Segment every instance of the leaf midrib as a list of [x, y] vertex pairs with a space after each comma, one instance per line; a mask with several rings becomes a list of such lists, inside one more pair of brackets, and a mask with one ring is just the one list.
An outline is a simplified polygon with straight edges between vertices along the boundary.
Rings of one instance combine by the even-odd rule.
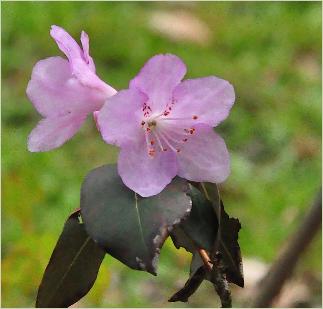
[[69, 266], [67, 270], [57, 285], [54, 291], [49, 299], [47, 306], [48, 305], [49, 305], [51, 301], [62, 284], [68, 274], [72, 268], [74, 266], [75, 262], [82, 252], [90, 240], [91, 238], [88, 236], [85, 240], [81, 247], [80, 248], [77, 252], [75, 256]]
[[141, 219], [138, 206], [138, 198], [136, 192], [135, 195], [135, 208], [138, 221], [139, 228], [139, 232], [141, 237], [141, 239], [146, 251], [146, 253], [148, 253], [148, 249], [144, 238], [142, 226]]

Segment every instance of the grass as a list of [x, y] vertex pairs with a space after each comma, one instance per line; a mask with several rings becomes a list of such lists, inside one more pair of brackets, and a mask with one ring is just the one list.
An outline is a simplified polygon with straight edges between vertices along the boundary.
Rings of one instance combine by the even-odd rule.
[[[216, 129], [224, 138], [232, 155], [232, 171], [230, 177], [220, 188], [228, 212], [241, 220], [243, 228], [240, 237], [243, 257], [256, 256], [268, 262], [273, 261], [282, 245], [299, 224], [321, 183], [321, 16], [320, 3], [308, 2], [286, 3], [274, 2], [256, 3], [204, 2], [198, 3], [135, 2], [2, 2], [2, 236], [2, 307], [33, 307], [38, 285], [66, 216], [79, 205], [79, 191], [83, 177], [92, 169], [100, 165], [117, 162], [118, 149], [104, 144], [90, 119], [73, 139], [57, 150], [46, 153], [29, 153], [26, 148], [27, 136], [40, 118], [26, 97], [25, 90], [34, 64], [41, 59], [61, 53], [49, 35], [50, 26], [55, 23], [65, 28], [77, 39], [82, 29], [90, 34], [92, 55], [95, 60], [99, 76], [118, 89], [126, 88], [129, 80], [135, 75], [147, 59], [158, 53], [173, 53], [181, 57], [188, 66], [188, 78], [216, 75], [228, 80], [234, 85], [237, 98], [229, 118]], [[83, 306], [144, 307], [168, 306], [173, 307], [185, 305], [167, 303], [167, 298], [186, 280], [189, 256], [186, 252], [176, 250], [169, 240], [162, 251], [158, 277], [154, 278], [147, 274], [130, 270], [111, 257], [105, 260], [94, 288], [82, 302]], [[204, 46], [181, 40], [173, 41], [152, 31], [147, 22], [151, 13], [158, 10], [173, 12], [179, 10], [190, 12], [205, 22], [211, 31], [209, 42]], [[321, 237], [317, 238], [301, 262], [300, 269], [321, 274]], [[188, 306], [215, 306], [216, 298], [205, 296], [212, 291], [209, 286], [205, 286], [192, 299]]]

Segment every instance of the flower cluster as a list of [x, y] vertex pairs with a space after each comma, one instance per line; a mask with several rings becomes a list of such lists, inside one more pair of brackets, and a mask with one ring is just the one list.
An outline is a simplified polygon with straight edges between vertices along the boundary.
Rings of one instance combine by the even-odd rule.
[[176, 175], [192, 181], [224, 182], [230, 171], [230, 157], [224, 141], [213, 129], [227, 117], [235, 99], [234, 89], [229, 82], [214, 76], [181, 81], [186, 73], [186, 66], [178, 56], [169, 54], [153, 56], [144, 66], [136, 77], [130, 81], [129, 88], [118, 92], [97, 77], [93, 60], [89, 54], [89, 38], [83, 31], [81, 37], [82, 48], [61, 28], [53, 26], [50, 33], [69, 60], [58, 57], [48, 58], [37, 63], [34, 67], [31, 80], [28, 85], [27, 94], [39, 113], [44, 117], [30, 135], [28, 146], [30, 151], [46, 151], [60, 146], [75, 134], [89, 113], [94, 113], [99, 130], [105, 142], [119, 146], [118, 171], [125, 185], [144, 197], [159, 194]]

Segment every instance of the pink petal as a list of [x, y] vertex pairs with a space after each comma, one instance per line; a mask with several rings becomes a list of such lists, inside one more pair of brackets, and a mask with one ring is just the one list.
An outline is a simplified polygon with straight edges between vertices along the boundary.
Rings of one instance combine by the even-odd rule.
[[50, 30], [50, 34], [56, 42], [60, 50], [66, 55], [70, 62], [73, 62], [75, 59], [82, 58], [83, 53], [81, 49], [75, 40], [62, 28], [55, 25], [53, 25]]
[[144, 140], [142, 139], [141, 143], [134, 145], [129, 144], [121, 149], [118, 161], [118, 171], [125, 185], [143, 197], [146, 197], [158, 194], [167, 186], [176, 175], [177, 171], [177, 167], [175, 154], [171, 152], [156, 152], [155, 157], [150, 157], [147, 153], [147, 149]]
[[102, 108], [97, 114], [97, 124], [104, 140], [108, 143], [120, 146], [132, 142], [139, 141], [140, 137], [144, 136], [144, 132], [141, 126], [142, 116], [142, 107], [147, 98], [144, 94], [135, 89], [131, 89], [127, 90], [123, 90], [108, 99]]
[[181, 83], [175, 88], [174, 93], [175, 104], [174, 105], [170, 117], [186, 117], [191, 118], [197, 115], [197, 123], [204, 123], [214, 127], [222, 121], [226, 119], [235, 100], [235, 95], [233, 87], [229, 82], [211, 75], [210, 77], [186, 80]]
[[77, 59], [73, 62], [72, 70], [73, 74], [85, 87], [92, 88], [97, 91], [104, 93], [106, 97], [108, 97], [113, 95], [118, 92], [117, 91], [109, 85], [102, 81], [95, 73], [90, 70], [89, 65], [86, 64], [83, 60]]
[[176, 56], [169, 54], [164, 55], [157, 55], [151, 58], [144, 66], [139, 73], [130, 83], [130, 88], [136, 88], [145, 93], [149, 98], [149, 106], [152, 108], [153, 112], [162, 112], [170, 101], [172, 97], [172, 93], [175, 87], [180, 83], [186, 72], [186, 67], [182, 60]]
[[183, 178], [193, 181], [201, 182], [204, 181], [219, 183], [223, 182], [228, 176], [230, 172], [230, 157], [224, 141], [219, 135], [214, 132], [212, 128], [206, 125], [197, 125], [195, 133], [188, 141], [177, 156], [178, 166], [179, 168], [178, 175]]
[[93, 60], [89, 53], [89, 38], [86, 32], [82, 31], [81, 36], [81, 40], [83, 51], [83, 55], [86, 62], [89, 66], [92, 72], [93, 71], [95, 74], [95, 65]]
[[31, 79], [28, 84], [27, 89], [27, 95], [39, 113], [44, 117], [60, 115], [72, 112], [75, 113], [88, 113], [100, 109], [106, 98], [106, 94], [94, 89], [90, 89], [82, 85], [76, 78], [72, 76], [70, 66], [67, 60], [60, 57], [52, 57], [40, 61], [34, 66]]
[[87, 114], [79, 115], [68, 114], [68, 115], [54, 117], [42, 119], [38, 124], [33, 130], [29, 136], [28, 141], [28, 150], [32, 152], [38, 152], [47, 151], [56, 148], [60, 146], [73, 136], [79, 129], [85, 120]]
[[85, 49], [84, 53], [77, 43], [63, 28], [53, 25], [50, 32], [51, 36], [53, 37], [61, 51], [66, 55], [69, 60], [71, 66], [72, 72], [84, 86], [97, 89], [102, 92], [107, 96], [110, 96], [116, 93], [116, 90], [107, 84], [102, 81], [95, 73], [95, 67], [92, 59], [89, 55], [89, 40], [87, 34], [83, 32], [81, 36], [82, 45]]

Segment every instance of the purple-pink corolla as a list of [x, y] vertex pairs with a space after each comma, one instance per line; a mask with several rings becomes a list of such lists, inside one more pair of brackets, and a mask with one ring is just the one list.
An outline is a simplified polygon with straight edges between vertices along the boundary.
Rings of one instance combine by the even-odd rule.
[[103, 107], [98, 113], [98, 125], [104, 140], [121, 148], [118, 160], [118, 171], [125, 185], [144, 197], [151, 196], [159, 193], [176, 175], [192, 181], [224, 182], [230, 172], [230, 160], [228, 151], [222, 138], [212, 130], [227, 117], [235, 99], [234, 89], [230, 83], [214, 76], [181, 81], [186, 73], [186, 65], [176, 56], [167, 54], [154, 56], [144, 65], [139, 74], [129, 83], [129, 89], [123, 90], [108, 99]]
[[68, 60], [60, 57], [51, 57], [40, 61], [34, 66], [31, 78], [28, 84], [27, 90], [27, 94], [36, 109], [43, 117], [30, 134], [28, 140], [28, 149], [33, 152], [46, 151], [59, 147], [74, 135], [79, 129], [85, 120], [88, 114], [96, 111], [100, 109], [107, 98], [116, 93], [116, 90], [102, 81], [95, 73], [95, 66], [93, 60], [89, 54], [89, 36], [83, 31], [81, 37], [82, 49], [77, 43], [65, 30], [57, 26], [52, 26], [50, 34], [56, 42], [60, 50], [67, 56]]

